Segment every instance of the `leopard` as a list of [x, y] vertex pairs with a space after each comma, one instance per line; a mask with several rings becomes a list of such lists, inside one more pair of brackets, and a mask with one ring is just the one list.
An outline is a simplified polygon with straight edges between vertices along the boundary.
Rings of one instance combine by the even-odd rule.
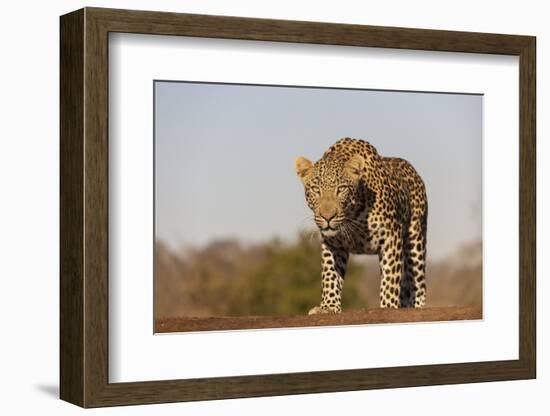
[[425, 306], [427, 293], [426, 270], [428, 201], [424, 182], [411, 163], [402, 158], [381, 156], [373, 145], [366, 140], [344, 137], [329, 147], [315, 164], [303, 156], [295, 158], [294, 165], [296, 172], [304, 187], [306, 203], [313, 214], [313, 219], [320, 233], [321, 253], [321, 303], [309, 310], [308, 315], [342, 313], [342, 294], [347, 265], [350, 255], [377, 255], [380, 271], [379, 308], [421, 308]]

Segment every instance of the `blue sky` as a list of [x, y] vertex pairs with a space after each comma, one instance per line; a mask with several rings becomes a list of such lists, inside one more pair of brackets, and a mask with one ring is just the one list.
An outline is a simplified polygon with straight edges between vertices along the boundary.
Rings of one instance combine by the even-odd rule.
[[315, 162], [334, 141], [346, 136], [368, 140], [385, 156], [403, 157], [411, 162], [425, 181], [429, 200], [428, 243], [429, 256], [435, 259], [451, 254], [461, 245], [481, 238], [482, 152], [482, 95], [307, 88], [172, 82], [156, 81], [155, 86], [155, 142], [156, 238], [175, 248], [205, 244], [215, 239], [236, 238], [246, 242], [257, 242], [272, 238], [294, 239], [299, 229], [308, 229], [314, 226], [303, 196], [303, 188], [294, 171], [293, 159], [303, 155]]

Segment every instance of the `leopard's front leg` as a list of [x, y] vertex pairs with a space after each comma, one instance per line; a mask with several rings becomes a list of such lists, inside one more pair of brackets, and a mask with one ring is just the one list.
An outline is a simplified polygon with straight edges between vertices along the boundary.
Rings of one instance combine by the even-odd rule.
[[401, 228], [397, 228], [394, 232], [389, 232], [381, 251], [380, 256], [380, 264], [382, 277], [380, 289], [380, 308], [398, 308], [402, 306], [403, 300], [401, 292], [401, 281], [403, 277], [404, 266], [403, 251], [403, 237]]
[[341, 303], [343, 286], [347, 262], [349, 257], [348, 252], [340, 248], [333, 247], [325, 242], [322, 245], [322, 299], [320, 305], [313, 308], [309, 311], [309, 315], [329, 313], [340, 313], [342, 309]]

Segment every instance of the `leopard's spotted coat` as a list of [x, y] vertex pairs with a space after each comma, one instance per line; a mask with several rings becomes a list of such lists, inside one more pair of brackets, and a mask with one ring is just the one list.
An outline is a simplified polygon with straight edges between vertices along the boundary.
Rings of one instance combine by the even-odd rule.
[[304, 185], [307, 203], [314, 214], [314, 219], [322, 235], [322, 299], [320, 305], [310, 310], [310, 314], [320, 313], [341, 312], [342, 292], [347, 262], [350, 254], [378, 254], [381, 272], [380, 307], [421, 307], [425, 305], [426, 295], [425, 266], [426, 262], [427, 200], [424, 182], [408, 161], [398, 158], [382, 157], [370, 143], [357, 139], [343, 138], [330, 147], [319, 161], [313, 163], [302, 157], [295, 159], [295, 168]]

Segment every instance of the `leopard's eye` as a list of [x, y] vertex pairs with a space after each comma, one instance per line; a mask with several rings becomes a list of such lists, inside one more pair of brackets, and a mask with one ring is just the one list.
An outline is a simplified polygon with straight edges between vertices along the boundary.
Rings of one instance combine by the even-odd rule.
[[347, 185], [342, 185], [338, 186], [336, 191], [337, 193], [337, 195], [343, 195], [347, 190], [348, 192], [349, 188]]
[[320, 194], [320, 188], [317, 186], [315, 185], [310, 187], [311, 192], [318, 195]]

